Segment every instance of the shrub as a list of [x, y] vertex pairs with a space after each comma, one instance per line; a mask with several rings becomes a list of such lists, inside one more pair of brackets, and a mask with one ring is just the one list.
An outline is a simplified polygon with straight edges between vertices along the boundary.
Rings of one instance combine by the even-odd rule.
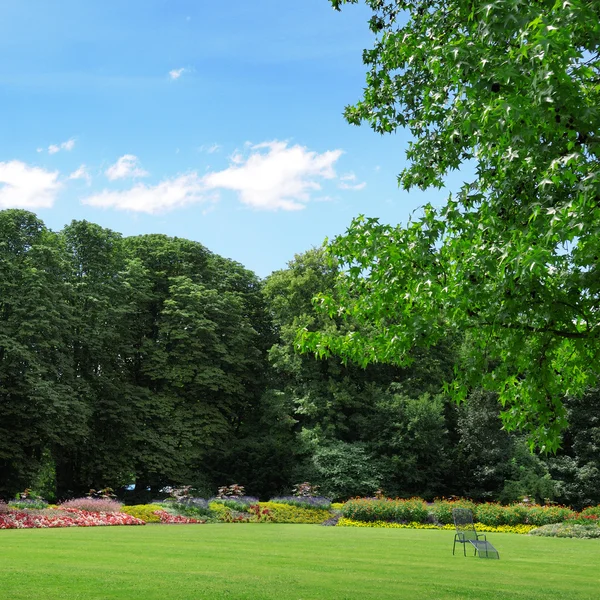
[[221, 498], [217, 497], [209, 500], [208, 502], [209, 506], [213, 504], [221, 504], [235, 511], [242, 512], [246, 512], [250, 505], [259, 503], [258, 498], [249, 496], [239, 496], [237, 497], [233, 497]]
[[455, 499], [451, 500], [443, 499], [436, 499], [433, 504], [429, 507], [429, 511], [435, 521], [436, 522], [442, 524], [453, 524], [453, 519], [452, 510], [458, 508], [465, 508], [475, 512], [475, 504], [471, 501], [464, 499]]
[[476, 506], [474, 516], [476, 520], [486, 525], [495, 526], [506, 524], [504, 516], [506, 508], [496, 503], [483, 503]]
[[534, 505], [527, 508], [527, 523], [533, 525], [540, 526], [564, 522], [564, 521], [575, 518], [576, 514], [574, 511], [569, 508], [561, 506], [540, 506]]
[[257, 504], [253, 504], [248, 509], [251, 516], [252, 522], [273, 522], [274, 518], [271, 510], [263, 505]]
[[85, 497], [83, 498], [77, 498], [69, 500], [60, 504], [59, 508], [64, 509], [71, 508], [91, 512], [98, 512], [111, 513], [120, 512], [123, 505], [119, 502], [108, 498], [91, 498]]
[[196, 518], [207, 518], [212, 516], [213, 514], [209, 506], [209, 501], [202, 498], [183, 498], [177, 502], [169, 503], [167, 507], [168, 512], [187, 517]]
[[585, 518], [596, 517], [596, 519], [600, 519], [600, 506], [590, 506], [581, 511], [582, 512], [578, 515], [581, 517]]
[[23, 498], [15, 500], [9, 502], [8, 507], [13, 509], [20, 510], [30, 510], [34, 509], [39, 510], [44, 509], [48, 507], [48, 503], [44, 500], [40, 498]]
[[160, 517], [154, 512], [157, 511], [163, 510], [163, 507], [157, 504], [148, 504], [142, 505], [125, 506], [121, 508], [121, 512], [140, 519], [147, 523], [160, 522]]
[[2, 500], [0, 500], [0, 514], [4, 514], [8, 513], [8, 505]]
[[316, 524], [320, 524], [329, 519], [333, 515], [328, 509], [311, 507], [307, 508], [287, 503], [281, 503], [273, 501], [262, 503], [259, 505], [261, 509], [268, 509], [271, 517], [271, 521], [277, 523], [293, 523]]
[[531, 531], [529, 535], [549, 537], [562, 537], [591, 539], [600, 538], [600, 527], [595, 524], [560, 523], [556, 523], [536, 528]]
[[342, 513], [345, 518], [365, 522], [378, 521], [401, 522], [416, 522], [423, 523], [428, 520], [428, 508], [426, 503], [422, 500], [418, 498], [414, 498], [407, 500], [395, 499], [357, 498], [347, 501], [342, 509]]
[[284, 496], [280, 497], [271, 498], [270, 502], [281, 504], [287, 504], [309, 509], [312, 508], [318, 508], [327, 510], [331, 508], [331, 500], [324, 497], [304, 496], [300, 497], [296, 496]]

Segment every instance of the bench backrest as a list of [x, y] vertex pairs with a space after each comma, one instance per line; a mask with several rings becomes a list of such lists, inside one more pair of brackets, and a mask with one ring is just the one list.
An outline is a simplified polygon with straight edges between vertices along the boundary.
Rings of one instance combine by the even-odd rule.
[[477, 540], [477, 535], [473, 520], [473, 512], [469, 509], [462, 508], [452, 509], [453, 518], [457, 533], [463, 540], [471, 540], [469, 539]]

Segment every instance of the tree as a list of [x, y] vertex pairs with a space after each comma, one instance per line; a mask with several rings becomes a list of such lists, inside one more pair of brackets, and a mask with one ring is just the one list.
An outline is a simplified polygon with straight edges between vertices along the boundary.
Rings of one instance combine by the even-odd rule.
[[[562, 399], [567, 393], [578, 395], [599, 375], [600, 294], [600, 4], [587, 0], [495, 0], [366, 0], [374, 13], [369, 26], [377, 37], [373, 48], [362, 55], [369, 72], [363, 99], [346, 108], [346, 120], [357, 125], [366, 120], [379, 134], [407, 127], [412, 136], [407, 153], [409, 163], [398, 178], [404, 189], [443, 187], [445, 175], [462, 166], [474, 167], [475, 176], [441, 207], [428, 205], [406, 225], [393, 227], [359, 216], [344, 235], [335, 239], [329, 248], [340, 267], [335, 294], [321, 296], [319, 306], [333, 315], [343, 316], [370, 327], [341, 334], [302, 332], [298, 344], [323, 356], [332, 352], [365, 364], [378, 361], [407, 364], [413, 346], [434, 344], [448, 335], [463, 332], [470, 343], [459, 358], [452, 390], [461, 399], [476, 385], [497, 393], [504, 408], [502, 416], [506, 427], [525, 429], [540, 449], [555, 450], [567, 421]], [[335, 9], [358, 0], [330, 0]]]
[[[295, 257], [284, 270], [274, 272], [265, 283], [265, 291], [280, 338], [269, 351], [273, 379], [270, 383], [282, 407], [297, 424], [297, 454], [306, 461], [298, 461], [301, 474], [337, 497], [374, 492], [381, 484], [388, 493], [396, 495], [426, 494], [431, 497], [446, 492], [444, 479], [447, 472], [449, 448], [443, 401], [434, 395], [441, 393], [443, 380], [450, 375], [452, 350], [449, 341], [429, 349], [415, 349], [413, 365], [404, 369], [391, 365], [372, 364], [364, 368], [350, 360], [345, 363], [333, 355], [318, 361], [308, 354], [297, 354], [293, 338], [301, 325], [312, 331], [357, 331], [357, 325], [313, 312], [311, 299], [318, 292], [332, 292], [338, 267], [329, 264], [323, 249], [314, 249]], [[365, 469], [357, 472], [356, 465], [363, 460]]]
[[6, 497], [24, 489], [47, 465], [49, 448], [74, 448], [87, 437], [87, 407], [76, 384], [71, 351], [74, 327], [73, 315], [68, 302], [67, 267], [58, 237], [47, 229], [35, 215], [23, 210], [0, 211], [0, 496]]

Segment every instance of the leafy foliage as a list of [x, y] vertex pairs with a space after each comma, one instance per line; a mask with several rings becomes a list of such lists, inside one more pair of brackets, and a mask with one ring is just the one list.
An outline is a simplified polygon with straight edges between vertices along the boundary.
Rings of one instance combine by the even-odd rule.
[[428, 516], [428, 509], [426, 503], [422, 500], [417, 498], [406, 500], [384, 498], [380, 499], [372, 498], [355, 498], [346, 502], [342, 509], [342, 515], [348, 519], [367, 522], [378, 521], [410, 522], [423, 523], [427, 522]]
[[[324, 357], [332, 353], [366, 364], [378, 361], [408, 365], [413, 347], [434, 344], [450, 334], [465, 333], [469, 342], [458, 360], [452, 391], [461, 399], [476, 385], [497, 393], [504, 408], [502, 417], [507, 427], [527, 429], [531, 441], [542, 449], [556, 450], [567, 419], [562, 401], [565, 394], [579, 394], [598, 377], [598, 307], [600, 288], [598, 275], [600, 204], [600, 85], [600, 9], [597, 3], [581, 0], [568, 2], [503, 0], [493, 3], [467, 0], [366, 0], [374, 14], [368, 24], [376, 36], [374, 47], [363, 54], [368, 79], [362, 100], [344, 111], [349, 123], [367, 122], [380, 134], [407, 127], [412, 137], [407, 154], [409, 163], [398, 178], [404, 189], [442, 187], [447, 173], [464, 165], [476, 173], [443, 207], [428, 205], [406, 226], [386, 226], [371, 218], [357, 217], [344, 235], [334, 239], [330, 250], [340, 268], [335, 294], [324, 294], [318, 304], [330, 315], [348, 318], [362, 326], [355, 331], [304, 331], [298, 343]], [[335, 9], [359, 0], [330, 0]]]

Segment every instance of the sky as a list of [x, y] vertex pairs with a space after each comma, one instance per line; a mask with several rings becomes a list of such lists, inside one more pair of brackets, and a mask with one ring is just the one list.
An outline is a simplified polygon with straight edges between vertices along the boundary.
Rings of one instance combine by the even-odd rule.
[[302, 0], [294, 3], [277, 0], [230, 0], [226, 3], [202, 0], [54, 0], [3, 1], [0, 7], [0, 208], [23, 208], [36, 213], [53, 231], [76, 219], [85, 219], [126, 235], [160, 233], [199, 241], [210, 250], [239, 262], [262, 277], [284, 267], [295, 256], [344, 232], [355, 215], [364, 214], [391, 223], [403, 222], [424, 202], [442, 203], [447, 192], [404, 192], [397, 187], [397, 175], [405, 165], [406, 132], [382, 137], [366, 126], [353, 127], [343, 120], [343, 107], [360, 99], [365, 80], [362, 50], [372, 46], [368, 9], [360, 4], [336, 13], [327, 0]]

